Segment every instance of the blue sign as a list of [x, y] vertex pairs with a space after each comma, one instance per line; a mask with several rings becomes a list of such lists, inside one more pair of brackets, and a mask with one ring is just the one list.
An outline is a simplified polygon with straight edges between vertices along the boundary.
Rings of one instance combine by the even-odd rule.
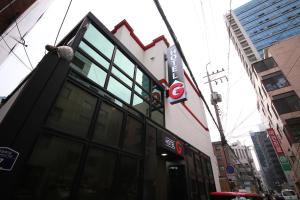
[[226, 167], [226, 172], [229, 174], [233, 174], [234, 172], [234, 167], [229, 165], [229, 166]]
[[19, 155], [19, 153], [8, 147], [0, 147], [0, 170], [9, 171], [11, 171], [12, 170], [15, 163]]

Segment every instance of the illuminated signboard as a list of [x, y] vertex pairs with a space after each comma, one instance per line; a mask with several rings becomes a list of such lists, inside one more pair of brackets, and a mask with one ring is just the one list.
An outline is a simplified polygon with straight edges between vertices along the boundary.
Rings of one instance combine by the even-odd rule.
[[159, 147], [172, 152], [179, 155], [183, 155], [184, 149], [183, 144], [184, 143], [170, 134], [163, 132], [161, 132], [159, 136], [159, 140], [158, 143]]
[[271, 142], [275, 151], [277, 155], [283, 155], [284, 153], [280, 144], [278, 140], [276, 135], [275, 134], [274, 130], [272, 128], [268, 128], [270, 129], [267, 129], [268, 134]]
[[184, 101], [186, 101], [186, 94], [184, 80], [184, 76], [182, 60], [180, 55], [177, 50], [175, 45], [174, 45], [169, 48], [168, 47], [167, 54], [168, 72], [169, 86], [170, 84], [169, 91], [169, 96], [168, 101], [172, 104], [178, 103]]

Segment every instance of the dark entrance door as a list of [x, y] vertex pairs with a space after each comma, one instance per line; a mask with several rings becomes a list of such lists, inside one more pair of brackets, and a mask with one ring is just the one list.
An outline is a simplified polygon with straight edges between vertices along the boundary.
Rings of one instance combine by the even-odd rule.
[[186, 183], [185, 170], [185, 166], [183, 165], [170, 165], [169, 167], [168, 165], [169, 184], [169, 200], [186, 200]]

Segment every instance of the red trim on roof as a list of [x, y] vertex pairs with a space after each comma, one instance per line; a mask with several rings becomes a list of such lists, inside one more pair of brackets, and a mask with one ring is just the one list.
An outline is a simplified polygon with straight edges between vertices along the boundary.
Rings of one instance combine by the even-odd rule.
[[[181, 104], [193, 117], [200, 125], [201, 127], [207, 131], [209, 131], [209, 130], [198, 118], [193, 112], [185, 103], [181, 103]], [[159, 80], [159, 82], [168, 87], [169, 87], [169, 83], [164, 79], [160, 79], [162, 80]], [[199, 95], [196, 91], [196, 90], [194, 91]], [[195, 89], [194, 87], [193, 88]]]
[[165, 37], [166, 36], [162, 35], [153, 40], [151, 43], [145, 46], [135, 34], [133, 29], [125, 19], [124, 19], [114, 27], [115, 28], [111, 31], [114, 35], [117, 31], [117, 30], [123, 26], [125, 26], [129, 31], [131, 36], [144, 51], [152, 47], [157, 43], [161, 41], [164, 41], [167, 47], [169, 47], [169, 43]]

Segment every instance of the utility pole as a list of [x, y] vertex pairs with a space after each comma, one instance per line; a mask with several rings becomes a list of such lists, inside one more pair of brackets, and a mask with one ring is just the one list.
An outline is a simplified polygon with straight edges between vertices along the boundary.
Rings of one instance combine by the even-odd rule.
[[233, 188], [231, 186], [227, 173], [227, 167], [230, 165], [227, 163], [230, 163], [228, 157], [229, 154], [226, 149], [227, 143], [224, 133], [224, 130], [221, 121], [220, 117], [219, 108], [217, 104], [222, 101], [222, 99], [221, 95], [214, 91], [213, 92], [212, 83], [210, 82], [215, 81], [216, 85], [218, 80], [222, 81], [223, 83], [222, 78], [228, 79], [226, 76], [222, 76], [217, 78], [211, 79], [210, 76], [218, 74], [225, 71], [224, 70], [223, 68], [221, 71], [217, 70], [216, 72], [212, 72], [212, 74], [209, 74], [208, 71], [207, 66], [211, 63], [207, 63], [206, 66], [206, 73], [207, 75], [203, 77], [203, 78], [207, 77], [208, 81], [206, 83], [210, 84], [209, 85], [210, 90], [211, 94], [211, 104], [213, 105], [215, 112], [217, 120], [219, 132], [220, 133], [221, 143], [223, 148], [225, 160], [226, 170], [226, 177], [230, 190], [232, 191]]
[[221, 95], [216, 92], [213, 91], [212, 84], [211, 82], [214, 81], [217, 83], [217, 80], [221, 80], [222, 83], [222, 78], [228, 78], [225, 76], [219, 77], [212, 80], [211, 80], [210, 76], [215, 75], [219, 73], [224, 72], [224, 69], [220, 70], [222, 71], [216, 70], [218, 71], [211, 73], [213, 74], [209, 74], [208, 71], [207, 66], [211, 63], [207, 63], [206, 66], [206, 71], [207, 75], [203, 78], [207, 77], [208, 81], [206, 83], [210, 84], [209, 85], [210, 90], [211, 94], [211, 103], [214, 107], [214, 108], [216, 115], [218, 126], [220, 134], [221, 140], [222, 145], [224, 146], [228, 143], [227, 142], [225, 138], [224, 132], [220, 117], [219, 109], [217, 103], [222, 101], [222, 99]]

